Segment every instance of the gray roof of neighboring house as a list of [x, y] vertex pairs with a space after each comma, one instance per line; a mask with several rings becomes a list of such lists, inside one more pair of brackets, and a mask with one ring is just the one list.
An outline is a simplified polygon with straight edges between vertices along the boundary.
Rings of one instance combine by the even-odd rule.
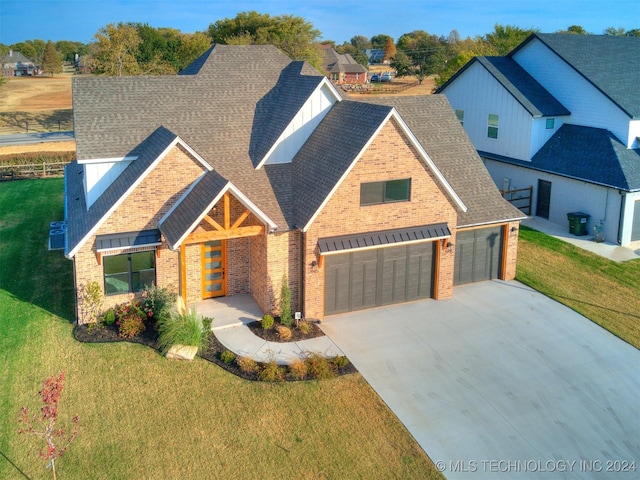
[[515, 219], [521, 219], [526, 216], [503, 199], [479, 156], [444, 95], [424, 95], [416, 96], [365, 98], [361, 100], [395, 107], [412, 132], [467, 207], [467, 212], [458, 212], [458, 227], [486, 224]]
[[495, 56], [491, 57], [480, 56], [472, 59], [444, 84], [437, 89], [436, 93], [442, 93], [450, 84], [475, 63], [479, 63], [534, 117], [571, 115], [569, 111], [539, 83], [511, 58]]
[[500, 161], [601, 185], [628, 191], [640, 191], [640, 149], [627, 149], [609, 130], [568, 124], [564, 124], [555, 134], [534, 156], [530, 162], [499, 156], [484, 152], [479, 152], [482, 156]]
[[367, 71], [365, 67], [357, 62], [353, 58], [350, 54], [340, 54], [331, 48], [325, 48], [325, 55], [322, 67], [330, 73], [337, 73], [341, 72], [348, 73], [366, 73]]
[[0, 61], [1, 66], [5, 64], [14, 64], [18, 63], [34, 65], [34, 62], [19, 52], [15, 51], [10, 51], [5, 54]]
[[549, 34], [537, 33], [532, 35], [510, 53], [509, 57], [516, 57], [519, 50], [535, 39], [539, 40], [579, 73], [629, 115], [633, 118], [640, 118], [640, 91], [638, 87], [640, 79], [640, 37], [597, 35]]

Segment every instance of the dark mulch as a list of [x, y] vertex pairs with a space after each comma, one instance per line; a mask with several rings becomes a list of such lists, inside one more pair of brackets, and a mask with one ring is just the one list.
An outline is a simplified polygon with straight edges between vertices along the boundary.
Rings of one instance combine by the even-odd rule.
[[249, 323], [248, 326], [255, 335], [269, 342], [295, 342], [318, 337], [326, 335], [315, 322], [306, 322], [310, 327], [310, 332], [305, 334], [297, 328], [295, 326], [295, 319], [292, 326], [290, 327], [292, 335], [290, 339], [281, 339], [278, 335], [276, 328], [282, 324], [276, 319], [274, 323], [273, 328], [266, 330], [263, 329], [261, 323], [257, 321]]
[[[75, 325], [73, 332], [75, 339], [84, 343], [99, 343], [126, 342], [142, 344], [157, 350], [157, 331], [149, 326], [142, 334], [131, 339], [122, 338], [118, 335], [117, 326], [103, 326], [99, 327], [84, 325]], [[251, 373], [242, 371], [235, 361], [228, 363], [224, 362], [221, 358], [222, 353], [227, 350], [218, 340], [214, 334], [209, 335], [209, 343], [206, 350], [199, 352], [198, 356], [219, 366], [229, 372], [241, 378], [254, 381], [258, 381], [259, 377], [258, 373]], [[336, 368], [337, 376], [349, 374], [357, 372], [356, 368], [349, 362], [346, 366]], [[284, 381], [297, 381], [298, 379], [293, 378], [285, 368], [284, 377]], [[313, 376], [309, 374], [303, 380], [312, 380]], [[321, 335], [324, 335], [317, 325], [314, 325]], [[314, 338], [310, 335], [303, 338]], [[262, 368], [264, 364], [257, 364]], [[253, 322], [258, 324], [262, 330], [259, 322]], [[268, 341], [280, 341], [278, 339]]]

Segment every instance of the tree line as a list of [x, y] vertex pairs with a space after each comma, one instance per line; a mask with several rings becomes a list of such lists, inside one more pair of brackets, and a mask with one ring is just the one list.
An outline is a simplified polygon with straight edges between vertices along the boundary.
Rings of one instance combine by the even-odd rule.
[[[481, 36], [462, 38], [455, 29], [446, 36], [438, 36], [419, 29], [403, 34], [395, 41], [390, 35], [380, 34], [368, 38], [359, 34], [339, 46], [332, 40], [319, 41], [321, 33], [305, 18], [289, 15], [273, 16], [252, 11], [238, 13], [235, 18], [227, 18], [211, 23], [206, 31], [190, 34], [171, 28], [156, 28], [144, 23], [125, 23], [109, 24], [99, 29], [94, 36], [94, 41], [88, 44], [70, 41], [46, 42], [40, 39], [28, 40], [11, 45], [0, 45], [0, 55], [4, 55], [9, 49], [19, 52], [41, 66], [44, 72], [51, 74], [61, 72], [61, 62], [73, 62], [80, 56], [85, 66], [94, 73], [110, 75], [171, 74], [182, 70], [208, 49], [213, 43], [238, 45], [273, 44], [294, 60], [305, 60], [318, 69], [322, 70], [321, 44], [330, 44], [338, 53], [349, 54], [358, 62], [367, 67], [370, 59], [364, 52], [372, 49], [382, 53], [378, 58], [389, 63], [399, 76], [416, 76], [420, 82], [428, 76], [435, 75], [440, 85], [475, 55], [505, 55], [538, 29], [523, 29], [517, 26], [496, 24], [493, 31]], [[603, 33], [607, 35], [640, 36], [640, 29], [627, 30], [609, 26]], [[577, 34], [590, 34], [584, 29], [576, 24], [556, 33]]]

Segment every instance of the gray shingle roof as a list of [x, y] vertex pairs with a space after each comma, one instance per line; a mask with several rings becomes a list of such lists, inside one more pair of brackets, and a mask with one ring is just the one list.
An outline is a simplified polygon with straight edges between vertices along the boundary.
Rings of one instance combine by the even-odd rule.
[[140, 178], [167, 147], [176, 139], [176, 135], [163, 127], [158, 127], [136, 150], [139, 156], [136, 160], [131, 162], [128, 166], [92, 205], [87, 210], [86, 206], [82, 176], [84, 165], [80, 164], [75, 160], [67, 166], [65, 173], [66, 192], [67, 230], [67, 245], [64, 254], [69, 254], [104, 217], [111, 208], [120, 200], [136, 181]]
[[367, 71], [365, 67], [357, 62], [350, 54], [340, 54], [331, 48], [325, 48], [324, 53], [323, 68], [330, 73], [337, 73], [341, 72], [350, 73], [366, 73]]
[[390, 107], [343, 100], [332, 108], [294, 158], [292, 166], [293, 204], [294, 217], [297, 227], [302, 228], [307, 224], [371, 137], [391, 111]]
[[273, 46], [237, 46], [215, 45], [180, 75], [148, 77], [92, 77], [74, 78], [73, 87], [74, 120], [78, 159], [112, 158], [128, 154], [161, 124], [178, 135], [221, 175], [250, 196], [251, 201], [283, 229], [289, 225], [274, 190], [264, 187], [270, 183], [266, 170], [254, 168], [261, 156], [268, 150], [308, 95], [325, 78], [305, 63], [292, 61]]
[[615, 103], [624, 111], [633, 118], [640, 118], [640, 90], [638, 86], [640, 82], [640, 37], [595, 35], [545, 34], [538, 33], [531, 36], [508, 55], [512, 57], [517, 56], [517, 52], [532, 40], [537, 39], [548, 47]]
[[210, 171], [194, 185], [190, 192], [183, 196], [180, 201], [167, 217], [161, 221], [159, 227], [169, 245], [173, 248], [183, 235], [192, 230], [195, 223], [202, 214], [208, 211], [214, 198], [220, 194], [229, 181], [214, 171]]
[[476, 61], [485, 67], [494, 78], [534, 117], [571, 115], [569, 111], [554, 97], [532, 77], [519, 65], [512, 58], [495, 56], [493, 57], [476, 57]]
[[525, 217], [521, 212], [503, 199], [444, 95], [362, 98], [362, 101], [373, 102], [395, 107], [403, 119], [439, 169], [467, 207], [467, 212], [458, 212], [458, 227], [480, 225], [515, 219], [521, 219]]
[[627, 191], [640, 191], [640, 149], [628, 149], [610, 132], [604, 129], [564, 124], [548, 142], [536, 153], [531, 162], [527, 162], [480, 152], [482, 156], [525, 167], [572, 178], [592, 183], [616, 188]]

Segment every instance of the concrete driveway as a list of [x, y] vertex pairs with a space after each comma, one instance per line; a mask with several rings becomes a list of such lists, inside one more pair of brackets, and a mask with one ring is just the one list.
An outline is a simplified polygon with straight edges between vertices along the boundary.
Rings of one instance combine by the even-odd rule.
[[640, 355], [639, 351], [573, 311], [517, 282], [492, 281], [457, 287], [451, 300], [429, 300], [330, 317], [322, 323], [322, 329], [343, 350], [369, 383], [404, 424], [448, 479], [505, 478], [605, 478], [640, 479]]

